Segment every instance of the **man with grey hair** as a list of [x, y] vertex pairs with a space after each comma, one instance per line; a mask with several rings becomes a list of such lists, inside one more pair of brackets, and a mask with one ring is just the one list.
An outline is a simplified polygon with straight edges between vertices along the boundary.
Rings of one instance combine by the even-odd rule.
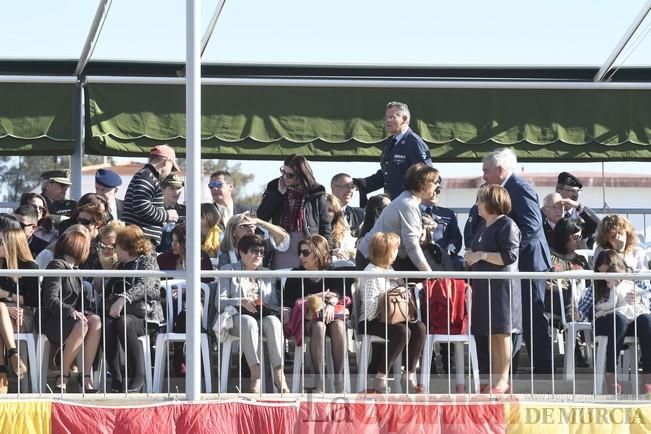
[[[521, 239], [518, 262], [519, 272], [540, 272], [550, 270], [551, 262], [549, 248], [544, 234], [538, 196], [529, 182], [514, 173], [517, 165], [517, 157], [510, 148], [500, 148], [483, 157], [483, 179], [490, 184], [503, 186], [509, 192], [512, 207], [509, 217], [514, 220], [521, 232]], [[523, 335], [529, 355], [533, 360], [534, 374], [551, 374], [551, 343], [548, 331], [548, 321], [544, 314], [544, 302], [545, 280], [524, 279], [521, 283]], [[517, 369], [517, 361], [519, 353], [520, 340], [518, 337], [514, 346], [514, 369]]]
[[411, 166], [422, 162], [432, 166], [432, 162], [429, 149], [422, 139], [409, 128], [410, 114], [408, 106], [401, 102], [388, 102], [385, 111], [385, 129], [389, 136], [383, 143], [383, 150], [380, 161], [381, 167], [376, 173], [365, 178], [354, 178], [353, 181], [360, 191], [360, 205], [364, 206], [366, 194], [383, 187], [385, 193], [389, 195], [392, 200], [404, 191], [405, 173]]
[[564, 213], [563, 198], [558, 192], [554, 192], [547, 195], [543, 198], [543, 205], [542, 209], [543, 217], [543, 229], [549, 245], [551, 245], [551, 238], [554, 228], [560, 219], [563, 218]]

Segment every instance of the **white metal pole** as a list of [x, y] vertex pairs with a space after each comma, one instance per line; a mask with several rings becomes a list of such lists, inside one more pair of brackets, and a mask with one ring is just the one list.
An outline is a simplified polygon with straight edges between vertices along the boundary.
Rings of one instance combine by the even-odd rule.
[[187, 0], [186, 7], [186, 123], [187, 131], [186, 154], [187, 172], [186, 187], [186, 217], [187, 221], [186, 230], [187, 259], [186, 266], [188, 302], [186, 324], [187, 336], [186, 353], [188, 370], [186, 376], [186, 398], [191, 401], [196, 401], [200, 399], [201, 387], [200, 340], [201, 336], [200, 321], [201, 315], [200, 278], [200, 214], [201, 146], [200, 134], [201, 130], [201, 70], [200, 47], [200, 0]]
[[71, 184], [70, 197], [77, 201], [82, 195], [82, 176], [85, 132], [84, 125], [85, 120], [84, 105], [84, 90], [82, 82], [78, 82], [75, 91], [75, 102], [74, 119], [76, 131], [75, 132], [75, 149], [71, 159]]
[[596, 82], [602, 81], [628, 43], [651, 9], [651, 0], [647, 0], [646, 4], [638, 14], [625, 33], [602, 66], [592, 80]]

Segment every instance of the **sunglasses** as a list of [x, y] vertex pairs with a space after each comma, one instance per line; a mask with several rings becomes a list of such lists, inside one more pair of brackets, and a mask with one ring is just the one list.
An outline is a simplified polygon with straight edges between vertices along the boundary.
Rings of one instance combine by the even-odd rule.
[[356, 191], [356, 187], [354, 183], [349, 183], [347, 184], [335, 184], [334, 186], [338, 188], [344, 189]]
[[43, 212], [47, 209], [45, 207], [36, 205], [30, 205], [32, 208], [38, 212]]
[[20, 222], [19, 223], [20, 225], [23, 230], [26, 228], [30, 227], [34, 227], [37, 225], [33, 224], [28, 224]]
[[109, 250], [114, 250], [116, 245], [114, 244], [105, 244], [99, 241], [98, 246], [100, 249]]
[[244, 223], [238, 225], [237, 228], [241, 229], [245, 229], [255, 231], [256, 227], [256, 225], [254, 224], [248, 224]]
[[280, 169], [280, 171], [281, 175], [286, 177], [289, 179], [293, 179], [296, 175], [295, 173], [291, 173], [286, 171], [282, 166]]
[[94, 224], [95, 223], [91, 220], [86, 218], [78, 218], [77, 221], [77, 223], [85, 226], [89, 226]]
[[264, 248], [252, 248], [248, 250], [248, 253], [253, 255], [256, 256], [264, 256], [265, 252]]
[[304, 257], [308, 257], [311, 253], [312, 252], [308, 249], [303, 249], [299, 251], [299, 255]]
[[210, 182], [208, 185], [209, 188], [220, 188], [225, 184], [221, 181], [212, 181], [214, 182]]
[[570, 240], [578, 241], [579, 240], [582, 238], [582, 233], [580, 232], [578, 233], [576, 233], [569, 236]]

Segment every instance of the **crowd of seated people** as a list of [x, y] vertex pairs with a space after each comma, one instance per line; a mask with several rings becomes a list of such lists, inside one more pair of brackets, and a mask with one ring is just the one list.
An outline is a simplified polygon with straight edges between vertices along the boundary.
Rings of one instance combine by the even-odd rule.
[[[277, 391], [289, 392], [283, 369], [287, 340], [306, 346], [313, 376], [312, 391], [326, 390], [325, 374], [332, 376], [335, 393], [343, 391], [349, 328], [387, 340], [385, 344], [375, 347], [369, 369], [375, 376], [371, 389], [385, 391], [390, 368], [405, 350], [403, 390], [418, 393], [424, 389], [415, 377], [429, 326], [415, 317], [389, 325], [378, 310], [382, 298], [397, 287], [411, 294], [412, 288], [403, 282], [380, 278], [363, 278], [356, 283], [360, 293], [357, 325], [350, 322], [352, 278], [292, 278], [292, 270], [305, 271], [531, 271], [531, 231], [541, 233], [548, 264], [541, 271], [647, 271], [647, 260], [631, 222], [622, 216], [610, 215], [599, 221], [579, 200], [582, 183], [570, 174], [561, 173], [556, 191], [546, 197], [541, 207], [535, 194], [530, 198], [536, 212], [524, 211], [521, 196], [514, 200], [509, 184], [512, 173], [500, 172], [501, 156], [485, 172], [486, 185], [481, 187], [463, 238], [454, 212], [440, 204], [441, 176], [430, 164], [416, 163], [405, 172], [404, 190], [393, 199], [382, 193], [367, 198], [365, 209], [353, 207], [351, 197], [356, 188], [351, 176], [342, 172], [331, 179], [332, 194], [317, 180], [305, 156], [288, 155], [280, 169], [281, 176], [269, 182], [255, 213], [232, 201], [233, 177], [226, 170], [214, 173], [208, 186], [216, 202], [200, 204], [201, 226], [201, 269], [231, 271], [285, 270], [289, 276], [282, 280], [255, 277], [203, 278], [213, 289], [210, 300], [202, 300], [202, 309], [210, 310], [210, 324], [220, 324], [219, 336], [226, 332], [239, 339], [252, 393], [262, 391], [262, 358], [267, 357]], [[59, 369], [53, 388], [65, 392], [73, 376], [87, 394], [98, 390], [90, 375], [104, 350], [111, 381], [108, 390], [121, 393], [142, 391], [146, 376], [139, 337], [157, 330], [149, 324], [164, 323], [164, 315], [174, 315], [173, 332], [185, 332], [185, 310], [166, 312], [166, 297], [186, 297], [177, 289], [167, 295], [164, 282], [155, 277], [90, 278], [32, 277], [0, 277], [0, 394], [8, 391], [8, 373], [22, 379], [30, 368], [16, 347], [14, 333], [41, 333], [55, 349], [47, 367]], [[96, 174], [97, 193], [87, 193], [64, 215], [60, 206], [54, 220], [48, 208], [58, 203], [37, 193], [24, 193], [13, 215], [0, 215], [0, 264], [2, 269], [99, 270], [186, 270], [185, 208], [176, 201], [185, 181], [177, 174], [173, 151], [162, 145], [153, 149], [148, 163], [129, 185], [128, 200], [120, 204], [127, 221], [119, 221], [103, 192], [114, 192], [121, 183], [108, 168]], [[492, 383], [483, 385], [483, 392], [504, 393], [510, 390], [509, 373], [517, 369], [518, 337], [530, 332], [537, 352], [551, 352], [551, 345], [537, 345], [535, 304], [555, 322], [563, 309], [566, 318], [590, 319], [593, 305], [599, 314], [594, 321], [597, 332], [611, 337], [618, 352], [633, 323], [637, 324], [644, 361], [648, 356], [646, 337], [649, 303], [648, 282], [638, 281], [623, 300], [645, 305], [647, 310], [629, 314], [625, 307], [613, 311], [618, 320], [605, 326], [613, 284], [595, 281], [595, 287], [561, 278], [544, 282], [539, 298], [529, 299], [520, 279], [503, 279], [471, 279], [467, 282], [472, 290], [471, 333], [477, 338], [480, 371], [492, 370]], [[172, 345], [173, 375], [185, 375], [184, 343]], [[594, 265], [577, 251], [595, 242]], [[333, 373], [324, 373], [328, 354], [332, 357]], [[608, 375], [614, 371], [615, 358], [606, 362]], [[618, 392], [618, 386], [608, 377], [609, 389]], [[45, 183], [66, 181], [58, 174]], [[83, 349], [84, 363], [80, 367], [76, 357]]]

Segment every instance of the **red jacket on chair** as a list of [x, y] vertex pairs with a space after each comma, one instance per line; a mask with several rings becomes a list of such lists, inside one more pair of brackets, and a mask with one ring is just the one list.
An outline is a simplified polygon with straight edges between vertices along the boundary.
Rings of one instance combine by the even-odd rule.
[[463, 334], [467, 333], [468, 313], [466, 307], [466, 282], [461, 279], [438, 278], [434, 279], [428, 279], [423, 282], [423, 288], [420, 293], [420, 298], [421, 318], [428, 326], [428, 330], [430, 334]]

